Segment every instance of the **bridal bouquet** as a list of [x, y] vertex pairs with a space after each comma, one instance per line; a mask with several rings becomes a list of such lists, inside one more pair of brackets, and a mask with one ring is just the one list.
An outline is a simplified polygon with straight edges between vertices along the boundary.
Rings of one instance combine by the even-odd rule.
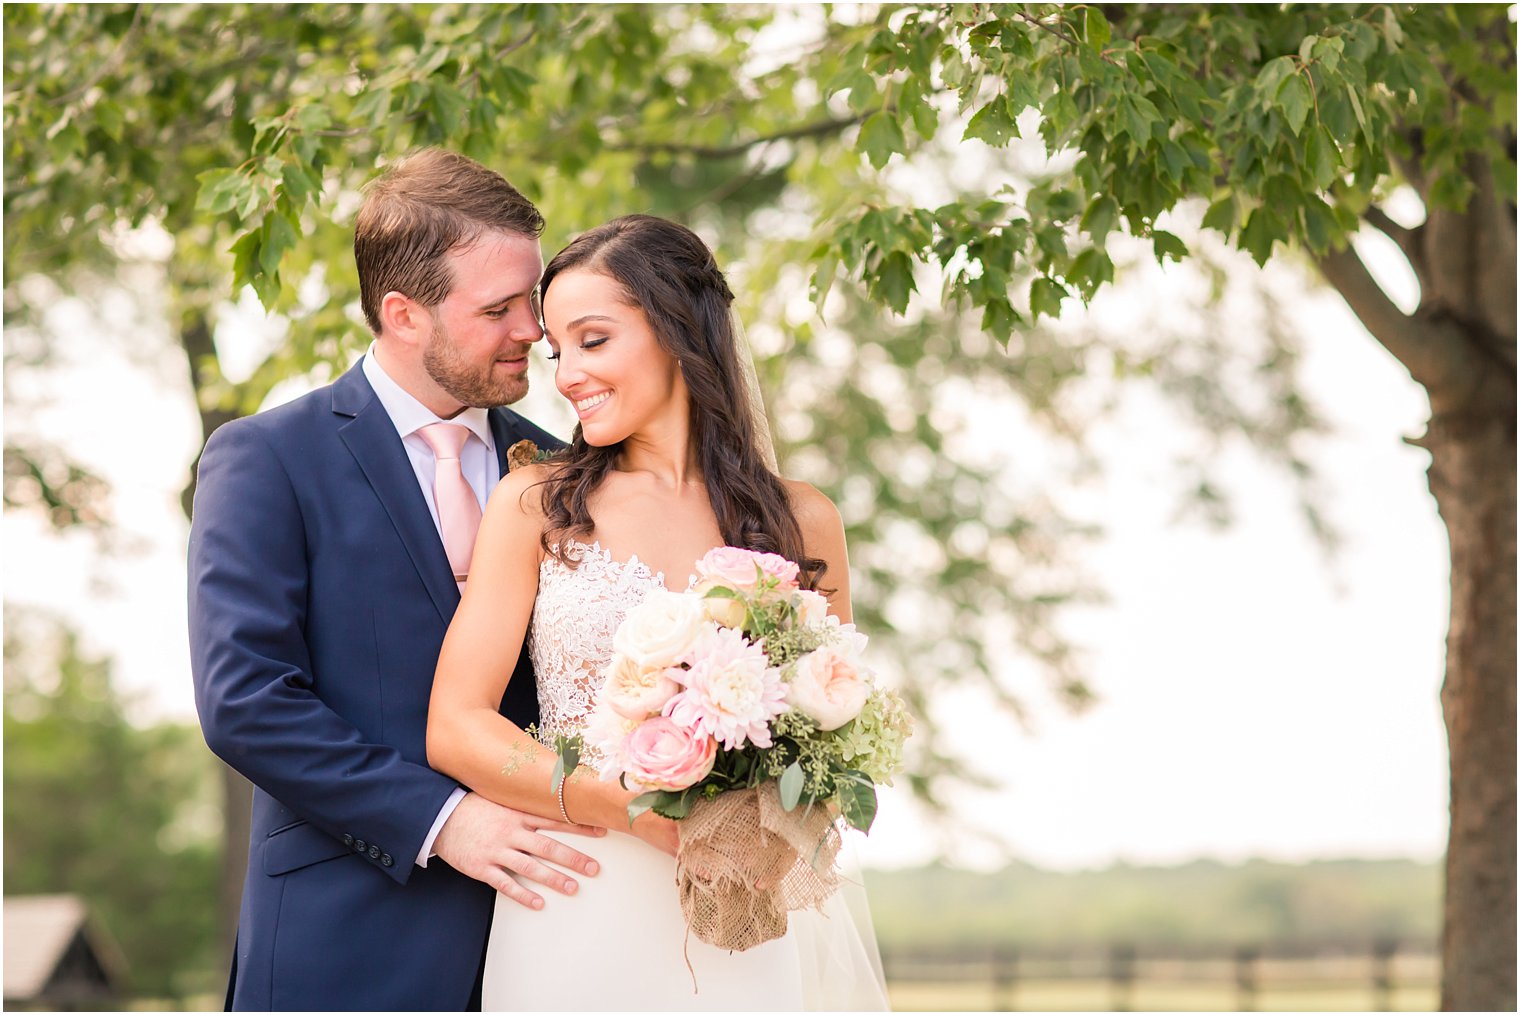
[[578, 766], [582, 750], [597, 763], [601, 777], [644, 791], [629, 804], [630, 820], [647, 809], [680, 822], [677, 884], [688, 925], [698, 938], [723, 948], [743, 950], [786, 933], [788, 912], [820, 904], [839, 883], [834, 863], [841, 840], [835, 817], [867, 832], [876, 814], [876, 783], [890, 783], [912, 723], [897, 695], [876, 685], [861, 657], [867, 638], [829, 614], [824, 596], [798, 587], [798, 566], [777, 555], [721, 546], [697, 561], [698, 583], [685, 594], [657, 590], [627, 614], [615, 635], [602, 693], [582, 736], [561, 739], [555, 779], [563, 779]]

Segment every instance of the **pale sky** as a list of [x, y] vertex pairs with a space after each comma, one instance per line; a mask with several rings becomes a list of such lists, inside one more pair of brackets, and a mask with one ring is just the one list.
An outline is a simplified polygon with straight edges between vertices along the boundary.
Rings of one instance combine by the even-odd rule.
[[[1167, 863], [1193, 858], [1439, 857], [1446, 834], [1446, 752], [1438, 701], [1447, 605], [1446, 541], [1423, 473], [1429, 456], [1400, 439], [1421, 432], [1427, 411], [1422, 393], [1331, 293], [1304, 295], [1292, 313], [1305, 338], [1305, 388], [1334, 428], [1311, 457], [1327, 478], [1327, 513], [1347, 538], [1339, 556], [1330, 561], [1308, 536], [1285, 481], [1244, 450], [1227, 451], [1216, 469], [1237, 493], [1237, 522], [1223, 533], [1172, 524], [1176, 484], [1164, 450], [1187, 438], [1169, 413], [1145, 397], [1132, 398], [1093, 434], [1107, 473], [1094, 496], [1107, 534], [1083, 560], [1111, 597], [1107, 605], [1074, 615], [1068, 628], [1084, 646], [1098, 705], [1079, 717], [1053, 706], [1025, 665], [1010, 660], [1010, 680], [1028, 690], [1036, 720], [1031, 731], [990, 713], [972, 692], [944, 696], [936, 708], [973, 758], [1003, 785], [995, 794], [960, 794], [954, 823], [927, 823], [902, 791], [885, 790], [875, 832], [859, 846], [868, 867], [926, 861], [940, 845], [962, 862], [987, 866], [1001, 855], [972, 830], [979, 829], [1015, 857], [1066, 870], [1124, 861]], [[182, 360], [150, 305], [148, 326], [123, 325], [136, 313], [125, 299], [92, 311], [73, 300], [56, 304], [52, 323], [73, 366], [49, 389], [24, 392], [45, 406], [28, 416], [114, 484], [113, 509], [131, 551], [103, 561], [86, 536], [52, 537], [32, 518], [6, 513], [6, 600], [52, 607], [82, 628], [92, 649], [115, 656], [119, 686], [140, 695], [139, 714], [194, 721], [185, 632], [184, 545], [187, 531], [177, 499], [197, 438]], [[541, 357], [524, 411], [552, 429], [569, 429]], [[1103, 296], [1091, 313], [1123, 315], [1128, 300], [1154, 298], [1158, 280], [1148, 274]]]

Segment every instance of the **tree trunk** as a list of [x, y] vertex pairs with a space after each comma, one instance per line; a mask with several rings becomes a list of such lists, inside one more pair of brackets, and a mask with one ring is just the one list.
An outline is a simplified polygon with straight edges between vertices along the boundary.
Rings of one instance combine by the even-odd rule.
[[1513, 1011], [1516, 1005], [1516, 454], [1515, 402], [1512, 388], [1508, 404], [1484, 406], [1463, 414], [1436, 414], [1424, 443], [1431, 451], [1430, 486], [1448, 530], [1451, 548], [1451, 622], [1448, 636], [1446, 677], [1441, 696], [1450, 750], [1451, 799], [1444, 916], [1442, 1010]]
[[1402, 165], [1406, 177], [1427, 201], [1427, 221], [1414, 228], [1400, 226], [1374, 206], [1366, 220], [1394, 240], [1405, 253], [1420, 283], [1420, 307], [1411, 315], [1397, 310], [1350, 247], [1319, 257], [1319, 268], [1370, 331], [1405, 366], [1430, 397], [1432, 415], [1426, 436], [1414, 442], [1430, 450], [1429, 484], [1449, 535], [1451, 558], [1451, 608], [1442, 703], [1450, 754], [1450, 816], [1443, 923], [1442, 1007], [1446, 1010], [1511, 1011], [1516, 1010], [1516, 209], [1498, 192], [1486, 162], [1474, 159], [1469, 170], [1476, 191], [1467, 208], [1457, 210], [1433, 204], [1418, 158]]
[[[233, 953], [241, 899], [248, 859], [251, 822], [252, 785], [224, 762], [221, 766], [223, 796], [223, 833], [219, 898], [221, 909], [220, 927], [223, 953], [230, 965]], [[216, 368], [216, 352], [209, 321], [203, 310], [192, 308], [182, 313], [179, 338], [187, 359], [202, 428], [202, 447], [215, 429], [237, 416], [237, 412], [207, 407], [203, 400], [203, 392], [219, 374]], [[193, 520], [193, 503], [199, 459], [198, 454], [181, 495], [181, 504], [186, 517]]]

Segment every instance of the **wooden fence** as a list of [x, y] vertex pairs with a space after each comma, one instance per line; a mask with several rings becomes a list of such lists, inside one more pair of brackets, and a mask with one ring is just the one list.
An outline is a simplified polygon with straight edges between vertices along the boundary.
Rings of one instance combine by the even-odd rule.
[[1101, 1010], [1130, 1011], [1183, 1009], [1252, 1011], [1316, 1008], [1326, 1010], [1432, 1010], [1436, 1003], [1439, 963], [1432, 943], [1404, 944], [1385, 939], [1359, 947], [1308, 949], [1268, 945], [1240, 947], [1214, 953], [1117, 943], [1107, 948], [1062, 952], [1021, 950], [1007, 947], [943, 949], [884, 949], [883, 960], [894, 1007], [899, 1010]]

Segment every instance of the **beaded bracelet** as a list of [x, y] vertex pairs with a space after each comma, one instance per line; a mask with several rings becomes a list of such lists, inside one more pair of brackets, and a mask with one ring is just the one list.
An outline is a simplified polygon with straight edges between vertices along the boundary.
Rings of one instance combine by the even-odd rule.
[[557, 799], [559, 808], [566, 824], [574, 824], [567, 812], [565, 801], [565, 791], [567, 779], [562, 778], [559, 782], [557, 790]]

